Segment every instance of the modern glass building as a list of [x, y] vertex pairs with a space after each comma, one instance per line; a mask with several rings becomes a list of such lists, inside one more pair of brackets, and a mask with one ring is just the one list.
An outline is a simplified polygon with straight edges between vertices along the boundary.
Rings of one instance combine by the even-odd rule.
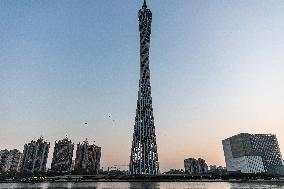
[[276, 135], [268, 134], [254, 134], [256, 135], [245, 133], [240, 134], [236, 135], [222, 141], [226, 164], [227, 169], [229, 172], [240, 171], [243, 173], [255, 173], [268, 172], [276, 166], [282, 166], [282, 158], [277, 139]]

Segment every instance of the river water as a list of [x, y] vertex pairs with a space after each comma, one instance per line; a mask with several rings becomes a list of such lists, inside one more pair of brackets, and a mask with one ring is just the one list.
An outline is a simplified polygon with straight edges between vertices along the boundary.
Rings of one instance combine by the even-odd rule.
[[155, 189], [284, 189], [284, 184], [265, 184], [237, 183], [215, 182], [130, 182], [132, 183], [124, 182], [96, 182], [92, 183], [38, 183], [34, 184], [24, 183], [10, 183], [0, 184], [1, 189], [7, 188], [20, 189], [140, 189], [144, 188]]

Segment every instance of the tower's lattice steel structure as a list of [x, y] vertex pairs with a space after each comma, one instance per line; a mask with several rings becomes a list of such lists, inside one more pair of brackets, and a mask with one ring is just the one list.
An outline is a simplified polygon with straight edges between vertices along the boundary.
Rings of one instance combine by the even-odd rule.
[[144, 0], [144, 3], [142, 7], [139, 11], [139, 20], [140, 42], [140, 73], [139, 88], [135, 121], [133, 137], [130, 160], [129, 168], [130, 174], [142, 174], [153, 175], [159, 173], [159, 166], [157, 148], [154, 121], [152, 104], [151, 89], [150, 80], [149, 57], [150, 39], [151, 29], [152, 15], [151, 11], [147, 7], [146, 0]]

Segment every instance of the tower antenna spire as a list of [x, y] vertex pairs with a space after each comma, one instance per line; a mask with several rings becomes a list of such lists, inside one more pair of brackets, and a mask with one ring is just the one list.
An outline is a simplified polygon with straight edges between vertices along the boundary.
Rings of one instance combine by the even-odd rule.
[[144, 2], [142, 8], [145, 9], [147, 8], [147, 5], [146, 0], [144, 0]]

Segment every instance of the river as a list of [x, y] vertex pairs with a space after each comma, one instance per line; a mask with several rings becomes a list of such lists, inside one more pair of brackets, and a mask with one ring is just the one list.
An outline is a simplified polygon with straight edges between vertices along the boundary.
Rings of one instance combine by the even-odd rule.
[[140, 189], [144, 188], [155, 189], [284, 189], [284, 184], [276, 184], [254, 183], [239, 183], [217, 182], [92, 182], [88, 183], [38, 183], [34, 184], [28, 183], [4, 183], [0, 184], [1, 189], [9, 188], [16, 189]]

